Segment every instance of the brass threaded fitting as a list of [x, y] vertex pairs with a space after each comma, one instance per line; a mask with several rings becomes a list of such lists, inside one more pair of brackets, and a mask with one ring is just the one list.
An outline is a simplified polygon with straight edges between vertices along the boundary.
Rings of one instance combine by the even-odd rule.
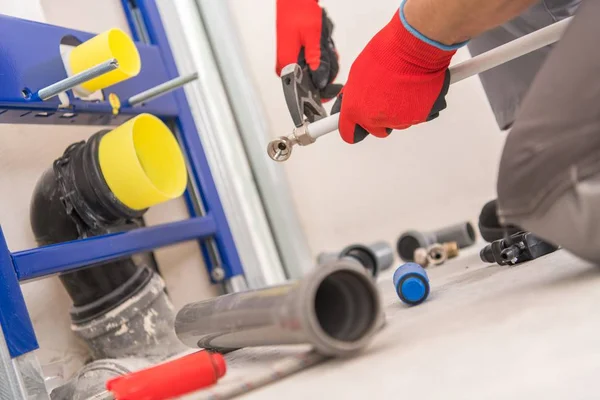
[[428, 246], [427, 253], [427, 257], [429, 264], [434, 265], [440, 265], [444, 263], [448, 258], [447, 252], [444, 246], [438, 243]]
[[417, 248], [414, 252], [413, 258], [415, 263], [419, 264], [420, 265], [424, 268], [425, 268], [429, 265], [428, 256], [427, 250], [424, 248]]
[[448, 260], [457, 257], [459, 254], [459, 248], [457, 242], [448, 242], [443, 244], [443, 246], [446, 252]]

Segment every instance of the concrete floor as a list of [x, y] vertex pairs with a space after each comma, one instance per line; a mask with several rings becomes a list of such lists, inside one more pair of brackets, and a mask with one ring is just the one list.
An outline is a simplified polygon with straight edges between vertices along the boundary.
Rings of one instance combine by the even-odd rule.
[[393, 270], [384, 272], [379, 281], [386, 306], [388, 325], [378, 336], [367, 352], [353, 359], [328, 361], [241, 397], [245, 400], [254, 399], [444, 399], [600, 399], [600, 313], [595, 302], [600, 302], [600, 268], [581, 261], [563, 251], [515, 267], [485, 266], [478, 257], [479, 246], [474, 246], [471, 250], [440, 267], [428, 269], [433, 291], [425, 304], [410, 308], [397, 301], [391, 281]]

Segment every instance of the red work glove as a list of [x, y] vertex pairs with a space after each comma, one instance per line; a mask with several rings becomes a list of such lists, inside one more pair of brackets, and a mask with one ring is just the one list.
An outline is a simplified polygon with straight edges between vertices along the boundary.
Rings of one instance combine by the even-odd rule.
[[321, 96], [324, 100], [334, 98], [339, 93], [339, 85], [330, 85], [335, 79], [339, 70], [339, 64], [338, 55], [332, 38], [333, 26], [324, 9], [319, 6], [318, 0], [277, 0], [277, 49], [276, 72], [279, 77], [283, 68], [290, 64], [296, 63], [303, 67], [308, 66], [311, 79], [316, 88], [321, 91]]
[[446, 108], [445, 96], [448, 90], [450, 78], [448, 68], [452, 57], [461, 44], [454, 46], [446, 46], [429, 40], [409, 26], [400, 11], [392, 19], [368, 44], [352, 65], [348, 80], [332, 109], [333, 113], [340, 112], [339, 130], [342, 138], [345, 142], [353, 144], [362, 141], [369, 133], [378, 137], [387, 137], [393, 129], [404, 129], [410, 126], [436, 118], [441, 110]]

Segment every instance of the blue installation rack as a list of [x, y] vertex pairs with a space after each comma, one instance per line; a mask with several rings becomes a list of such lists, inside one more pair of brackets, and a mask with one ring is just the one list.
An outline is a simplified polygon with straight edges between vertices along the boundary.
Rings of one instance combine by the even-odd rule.
[[[34, 101], [23, 96], [23, 90], [33, 92], [67, 77], [59, 52], [59, 45], [64, 37], [73, 36], [81, 42], [91, 38], [92, 34], [0, 15], [0, 123], [23, 124], [118, 125], [140, 113], [151, 113], [173, 126], [187, 161], [190, 180], [185, 197], [191, 217], [186, 220], [11, 253], [0, 228], [0, 323], [11, 358], [16, 358], [39, 348], [20, 286], [22, 282], [66, 272], [81, 267], [189, 240], [199, 240], [210, 276], [215, 277], [214, 270], [219, 268], [221, 278], [228, 279], [243, 275], [242, 265], [194, 122], [183, 89], [178, 89], [138, 107], [123, 107], [116, 116], [108, 101], [91, 102], [77, 99], [71, 91], [67, 92], [70, 104], [69, 108], [59, 108], [60, 102], [56, 97], [46, 101]], [[121, 99], [127, 99], [133, 95], [176, 77], [178, 73], [156, 4], [153, 0], [122, 1], [142, 62], [140, 75], [103, 90], [106, 98], [113, 92]]]

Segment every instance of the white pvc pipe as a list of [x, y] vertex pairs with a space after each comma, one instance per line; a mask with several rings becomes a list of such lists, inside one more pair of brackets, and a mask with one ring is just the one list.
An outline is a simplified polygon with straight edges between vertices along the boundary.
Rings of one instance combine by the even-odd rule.
[[[574, 17], [570, 17], [565, 19], [517, 39], [465, 61], [450, 68], [451, 77], [450, 82], [452, 84], [467, 78], [488, 70], [541, 48], [558, 41], [562, 36], [567, 26]], [[326, 118], [317, 121], [308, 125], [307, 130], [312, 137], [316, 139], [338, 129], [339, 119], [339, 114], [335, 114]]]
[[567, 26], [574, 17], [570, 17], [553, 24], [517, 39], [484, 53], [470, 59], [450, 68], [451, 76], [451, 84], [455, 83], [467, 78], [488, 70], [522, 56], [558, 41], [562, 36]]
[[326, 118], [324, 118], [308, 125], [307, 130], [310, 135], [311, 136], [316, 139], [329, 133], [337, 130], [339, 122], [339, 112]]

